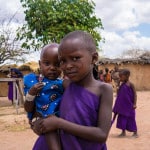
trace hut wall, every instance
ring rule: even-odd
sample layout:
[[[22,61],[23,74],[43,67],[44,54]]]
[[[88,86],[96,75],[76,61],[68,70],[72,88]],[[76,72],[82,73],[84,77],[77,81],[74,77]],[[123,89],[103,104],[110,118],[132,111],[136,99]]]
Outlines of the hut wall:
[[[3,97],[7,96],[8,92],[8,83],[6,82],[0,82],[0,97]],[[2,73],[0,73],[0,78],[6,78],[7,77],[6,74]]]

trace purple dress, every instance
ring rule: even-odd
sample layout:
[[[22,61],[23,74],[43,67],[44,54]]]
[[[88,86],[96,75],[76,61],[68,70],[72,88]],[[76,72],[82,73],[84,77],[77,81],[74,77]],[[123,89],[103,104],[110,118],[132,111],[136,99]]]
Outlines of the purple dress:
[[[69,87],[65,90],[62,101],[61,100],[60,111],[60,117],[71,122],[86,126],[97,126],[98,116],[98,111],[100,102],[98,97],[92,93],[82,87],[77,85],[73,83],[71,83]],[[95,142],[90,141],[77,137],[65,132],[66,131],[61,131],[60,134],[62,145],[62,149],[65,150],[107,150],[106,145],[105,143],[102,144]],[[45,144],[46,146],[46,143],[44,137],[45,136],[40,136],[34,147],[34,150],[38,150],[39,147],[44,146],[44,149],[42,150],[47,150]]]
[[[13,82],[8,82],[8,99],[12,101],[13,101]]]
[[[132,131],[136,131],[137,129],[135,118],[135,109],[133,108],[134,102],[134,93],[132,87],[126,84],[127,83],[122,83],[119,89],[117,97],[113,108],[113,112],[116,114],[118,114],[117,123],[117,128],[124,130]]]

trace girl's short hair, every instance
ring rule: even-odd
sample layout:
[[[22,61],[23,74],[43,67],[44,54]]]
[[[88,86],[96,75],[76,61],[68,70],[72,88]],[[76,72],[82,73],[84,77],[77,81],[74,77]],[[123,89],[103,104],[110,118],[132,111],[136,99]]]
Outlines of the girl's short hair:
[[[62,43],[70,39],[78,39],[82,42],[83,48],[84,48],[89,51],[91,52],[95,52],[96,50],[96,46],[95,41],[91,34],[87,32],[79,30],[78,30],[71,32],[66,35],[61,41],[59,49],[61,49],[61,46],[64,44]]]

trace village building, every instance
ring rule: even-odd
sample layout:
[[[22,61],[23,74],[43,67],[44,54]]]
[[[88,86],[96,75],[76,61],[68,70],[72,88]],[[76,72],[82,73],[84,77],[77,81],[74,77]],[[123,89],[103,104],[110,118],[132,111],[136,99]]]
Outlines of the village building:
[[[135,59],[131,58],[133,59],[102,59],[98,62],[98,70],[104,70],[105,68],[109,68],[109,70],[115,69],[113,68],[116,66],[118,66],[119,69],[123,69],[124,68],[129,69],[131,73],[130,78],[130,80],[134,83],[136,90],[140,91],[149,90],[150,90],[150,55],[143,55],[140,57]]]

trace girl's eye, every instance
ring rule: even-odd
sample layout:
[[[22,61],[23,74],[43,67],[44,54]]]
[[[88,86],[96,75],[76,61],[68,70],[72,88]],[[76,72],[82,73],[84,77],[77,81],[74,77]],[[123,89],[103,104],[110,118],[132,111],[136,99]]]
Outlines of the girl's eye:
[[[49,62],[44,62],[44,63],[47,67],[49,64]]]
[[[73,57],[74,58],[71,60],[76,61],[81,58],[79,57]]]

